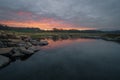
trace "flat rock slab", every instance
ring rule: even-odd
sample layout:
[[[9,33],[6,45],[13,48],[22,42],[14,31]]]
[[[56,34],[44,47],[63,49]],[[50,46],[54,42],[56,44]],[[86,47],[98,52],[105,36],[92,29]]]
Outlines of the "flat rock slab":
[[[13,48],[0,48],[0,55],[10,53],[11,52]]]
[[[40,50],[41,49],[37,46],[31,46],[33,47],[29,47],[28,50],[33,50],[31,51],[36,52]]]
[[[0,54],[0,68],[8,64],[9,62],[10,64],[10,59],[8,57],[2,56]]]
[[[20,50],[20,52],[24,54],[29,55],[33,54],[35,52],[32,50],[28,50],[23,47],[21,47]]]

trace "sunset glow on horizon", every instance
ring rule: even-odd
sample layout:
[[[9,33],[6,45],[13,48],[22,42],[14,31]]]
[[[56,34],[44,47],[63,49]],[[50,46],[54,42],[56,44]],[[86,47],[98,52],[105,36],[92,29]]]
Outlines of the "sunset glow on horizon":
[[[74,24],[66,23],[64,21],[51,19],[42,19],[44,20],[36,21],[31,20],[29,21],[22,21],[24,22],[20,21],[22,22],[16,21],[0,21],[0,24],[9,25],[7,26],[16,27],[26,27],[39,28],[45,30],[52,30],[54,28],[68,30],[72,29],[81,30],[93,30],[96,28],[92,28],[82,27],[81,28]]]

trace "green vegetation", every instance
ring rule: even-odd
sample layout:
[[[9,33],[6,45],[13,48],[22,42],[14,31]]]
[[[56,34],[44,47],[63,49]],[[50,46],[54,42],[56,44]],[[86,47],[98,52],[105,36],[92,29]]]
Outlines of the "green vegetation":
[[[0,25],[0,34],[10,34],[18,36],[24,35],[29,36],[32,38],[42,39],[49,38],[54,39],[52,40],[62,39],[77,38],[88,38],[101,39],[113,41],[120,41],[120,31],[106,31],[90,30],[85,30],[81,31],[72,29],[73,30],[66,30],[54,28],[53,30],[44,31],[46,30],[41,30],[38,28],[25,28],[11,27],[4,25]]]

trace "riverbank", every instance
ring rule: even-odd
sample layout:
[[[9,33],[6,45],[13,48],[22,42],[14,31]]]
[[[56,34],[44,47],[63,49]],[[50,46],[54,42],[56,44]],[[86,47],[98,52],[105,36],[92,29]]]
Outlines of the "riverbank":
[[[48,41],[45,40],[48,39],[53,39],[51,40],[56,41],[60,39],[62,40],[67,39],[85,38],[94,39],[101,39],[105,40],[110,41],[120,42],[120,34],[116,34],[112,33],[114,34],[98,33],[78,33],[62,32],[40,32],[35,33],[29,32],[30,33],[26,32],[6,31],[0,31],[0,58],[1,56],[0,61],[0,67],[2,67],[17,59],[24,59],[29,57],[36,52],[40,50],[40,47],[38,46],[48,45]]]
[[[41,49],[40,48],[39,46],[49,45],[47,44],[49,43],[45,40],[41,40],[33,39],[28,35],[19,35],[8,32],[9,33],[0,33],[0,68],[5,66],[11,62],[17,59],[19,59],[26,58],[30,56]]]

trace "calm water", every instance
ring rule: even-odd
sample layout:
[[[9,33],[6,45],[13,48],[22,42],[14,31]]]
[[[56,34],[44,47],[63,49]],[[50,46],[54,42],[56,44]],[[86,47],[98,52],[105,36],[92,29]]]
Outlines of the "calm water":
[[[18,60],[12,63],[8,66],[0,70],[0,80],[120,80],[120,44],[112,42],[108,42],[103,40],[83,39],[76,39],[74,40],[63,40],[55,41],[49,40],[49,42],[50,44],[41,48],[41,51],[36,53],[24,61]]]

